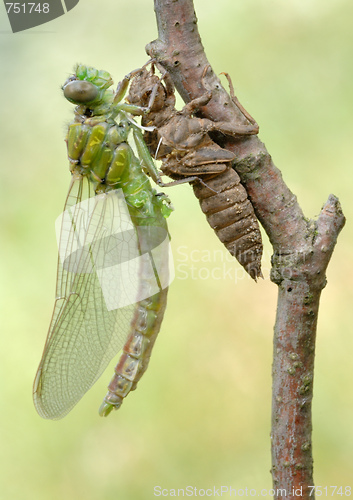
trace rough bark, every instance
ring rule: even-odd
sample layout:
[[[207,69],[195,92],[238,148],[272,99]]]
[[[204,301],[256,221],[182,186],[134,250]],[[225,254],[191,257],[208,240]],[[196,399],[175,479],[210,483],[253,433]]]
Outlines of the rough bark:
[[[254,207],[256,215],[263,226],[273,246],[271,280],[278,285],[278,301],[274,340],[272,421],[272,470],[274,489],[286,489],[287,495],[279,494],[278,498],[309,498],[310,490],[308,486],[313,484],[313,467],[311,437],[311,405],[313,390],[315,339],[320,294],[326,283],[325,271],[331,256],[339,233],[345,221],[338,199],[331,194],[316,221],[305,218],[295,196],[287,187],[264,145],[257,136],[243,137],[236,139],[228,137],[222,145],[236,154],[235,168],[239,174]],[[159,37],[146,47],[147,53],[169,72],[180,95],[187,102],[205,93],[205,87],[212,90],[213,96],[210,102],[199,111],[201,116],[217,121],[227,121],[238,126],[246,126],[246,120],[231,100],[213,71],[208,71],[201,84],[202,74],[208,63],[197,28],[197,21],[192,0],[154,0]]]

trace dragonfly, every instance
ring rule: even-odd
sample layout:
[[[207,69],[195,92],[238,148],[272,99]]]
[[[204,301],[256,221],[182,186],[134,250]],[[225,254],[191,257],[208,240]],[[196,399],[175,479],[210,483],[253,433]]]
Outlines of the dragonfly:
[[[74,121],[69,125],[66,140],[71,176],[71,181],[63,212],[56,224],[59,250],[55,304],[43,353],[34,382],[33,394],[35,407],[41,417],[54,420],[62,418],[71,410],[98,379],[122,347],[122,353],[99,411],[100,416],[106,416],[120,407],[125,397],[134,389],[147,368],[153,346],[160,329],[166,307],[168,286],[172,278],[172,271],[168,229],[166,219],[173,209],[169,198],[152,187],[149,177],[162,186],[159,174],[144,142],[140,127],[133,118],[149,112],[148,108],[129,104],[123,100],[134,72],[127,75],[118,85],[115,92],[111,88],[113,81],[109,72],[78,64],[73,73],[62,86],[64,97],[75,106]]]

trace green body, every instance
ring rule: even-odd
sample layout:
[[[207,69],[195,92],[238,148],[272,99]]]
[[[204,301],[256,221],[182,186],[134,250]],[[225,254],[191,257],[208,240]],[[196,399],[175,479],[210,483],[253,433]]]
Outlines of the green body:
[[[171,208],[166,203],[167,197],[157,196],[151,186],[150,182],[141,165],[146,169],[150,170],[151,160],[146,147],[143,152],[144,156],[137,159],[128,143],[128,137],[132,128],[134,133],[138,151],[141,151],[142,136],[138,128],[128,119],[126,112],[137,114],[142,114],[142,108],[119,102],[126,90],[127,85],[123,81],[115,96],[108,90],[95,102],[89,104],[89,109],[91,116],[87,116],[87,105],[76,106],[75,115],[75,120],[69,127],[67,138],[68,156],[71,164],[70,169],[73,174],[89,176],[90,180],[94,185],[96,193],[121,188],[131,209],[131,216],[137,216],[141,222],[144,217],[148,218],[148,224],[158,223],[165,224],[164,220],[171,212]],[[93,68],[87,68],[79,66],[76,73],[83,79],[89,77],[92,84],[104,82],[103,87],[112,81],[109,74],[97,71],[96,77]],[[154,177],[156,171],[148,173]]]
[[[79,262],[76,273],[66,271],[58,262],[57,297],[45,347],[34,385],[34,400],[38,413],[45,418],[56,419],[66,415],[100,375],[113,356],[124,343],[123,352],[100,410],[102,416],[108,415],[112,410],[120,407],[124,397],[133,389],[146,369],[154,342],[159,331],[166,305],[167,287],[160,286],[160,291],[121,311],[109,310],[105,306],[97,278],[92,276],[88,261]],[[146,153],[141,132],[130,116],[142,114],[144,109],[121,102],[129,82],[130,74],[119,84],[116,93],[109,91],[112,81],[109,73],[78,65],[75,75],[68,79],[63,88],[65,97],[76,105],[75,119],[69,126],[66,140],[72,181],[65,209],[83,200],[83,185],[107,204],[108,194],[120,188],[123,192],[131,220],[139,237],[139,251],[141,255],[149,251],[159,244],[158,227],[167,234],[166,218],[171,212],[168,197],[153,190],[146,172],[155,179],[159,176],[152,160]],[[145,291],[152,288],[142,263],[139,278],[139,287]],[[80,216],[74,214],[68,241],[73,241]],[[134,135],[139,158],[136,157],[128,141],[131,130]],[[96,238],[103,238],[106,221],[102,215],[102,227],[98,227]]]

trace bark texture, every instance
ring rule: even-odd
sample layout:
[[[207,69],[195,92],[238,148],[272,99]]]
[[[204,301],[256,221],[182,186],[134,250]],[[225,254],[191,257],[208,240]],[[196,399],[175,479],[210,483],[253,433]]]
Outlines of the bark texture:
[[[331,194],[316,221],[305,218],[295,196],[287,187],[264,145],[257,136],[221,139],[221,145],[236,154],[234,166],[245,186],[258,218],[270,239],[273,249],[271,280],[278,285],[278,301],[274,340],[272,423],[272,470],[274,490],[286,488],[286,495],[279,493],[278,498],[313,498],[308,487],[313,484],[313,467],[311,437],[311,405],[313,390],[315,339],[320,294],[326,283],[325,271],[331,256],[339,233],[345,221],[338,199]],[[186,102],[201,96],[208,90],[212,90],[212,100],[200,110],[200,116],[216,121],[229,122],[230,126],[247,127],[248,123],[231,99],[212,70],[207,71],[201,84],[203,71],[208,64],[197,28],[197,21],[192,0],[154,0],[159,37],[146,47],[147,53],[169,72],[179,93]]]

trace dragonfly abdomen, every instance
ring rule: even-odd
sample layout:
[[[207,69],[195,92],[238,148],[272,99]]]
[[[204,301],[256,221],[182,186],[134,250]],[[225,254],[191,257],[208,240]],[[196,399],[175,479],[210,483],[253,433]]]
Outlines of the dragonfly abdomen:
[[[131,325],[131,332],[123,348],[123,352],[115,369],[115,373],[108,387],[108,392],[104,399],[99,411],[101,416],[108,416],[112,410],[120,408],[124,398],[128,395],[130,391],[136,389],[137,384],[143,374],[147,369],[152,349],[160,329],[164,314],[168,289],[168,287],[158,293],[138,303]]]

